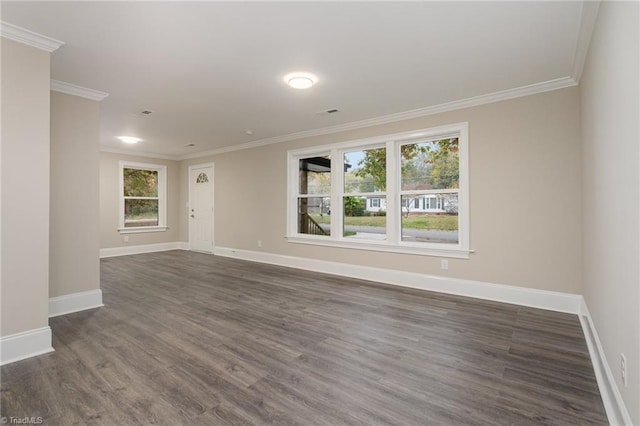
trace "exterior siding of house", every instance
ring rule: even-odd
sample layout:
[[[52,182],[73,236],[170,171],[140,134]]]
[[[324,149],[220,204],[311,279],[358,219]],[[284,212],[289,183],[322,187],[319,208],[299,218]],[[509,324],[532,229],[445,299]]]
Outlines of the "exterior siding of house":
[[[433,195],[422,195],[420,196],[412,197],[409,204],[409,213],[447,213],[447,208],[449,207],[449,203],[446,199]],[[366,211],[371,212],[377,212],[386,211],[386,199],[377,197],[368,197],[366,201]],[[406,207],[402,209],[406,211]]]

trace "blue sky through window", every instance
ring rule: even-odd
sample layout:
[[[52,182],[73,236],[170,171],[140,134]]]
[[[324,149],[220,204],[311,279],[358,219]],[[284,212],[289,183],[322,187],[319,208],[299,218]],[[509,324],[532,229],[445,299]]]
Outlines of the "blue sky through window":
[[[359,163],[364,157],[364,152],[362,151],[356,151],[352,152],[349,152],[345,153],[345,161],[352,166],[349,170],[352,171],[359,168]]]

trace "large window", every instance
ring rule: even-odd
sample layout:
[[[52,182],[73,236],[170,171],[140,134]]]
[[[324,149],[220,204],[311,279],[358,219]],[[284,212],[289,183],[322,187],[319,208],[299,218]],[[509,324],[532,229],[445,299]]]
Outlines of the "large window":
[[[453,125],[378,137],[289,152],[288,238],[290,242],[326,245],[374,250],[458,257],[469,257],[468,149],[468,132],[466,122]]]
[[[119,229],[120,233],[137,232],[150,232],[166,230],[166,166],[160,165],[124,162],[120,161],[120,192],[119,215]]]

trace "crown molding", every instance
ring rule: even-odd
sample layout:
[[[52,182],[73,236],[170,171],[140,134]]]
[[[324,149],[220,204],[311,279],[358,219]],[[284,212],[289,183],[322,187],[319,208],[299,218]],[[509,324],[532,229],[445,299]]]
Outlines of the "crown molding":
[[[67,94],[81,97],[96,101],[101,101],[110,94],[103,92],[87,88],[64,82],[51,79],[51,90]]]
[[[65,44],[63,41],[57,40],[23,28],[0,20],[0,34],[1,36],[15,41],[24,44],[52,53]]]
[[[191,159],[264,146],[298,139],[335,133],[395,122],[463,109],[506,100],[527,96],[570,87],[576,86],[577,82],[570,76],[519,87],[460,100],[422,108],[339,125],[289,134],[211,150],[179,156],[176,159],[181,160]]]
[[[600,7],[600,0],[594,0],[592,1],[586,1],[582,2],[581,20],[575,54],[574,55],[574,60],[572,76],[573,80],[579,84],[586,60],[590,43]]]
[[[130,151],[123,149],[119,149],[101,145],[100,148],[100,152],[110,153],[138,157],[159,159],[175,161],[179,159],[175,156],[155,153],[147,152]]]

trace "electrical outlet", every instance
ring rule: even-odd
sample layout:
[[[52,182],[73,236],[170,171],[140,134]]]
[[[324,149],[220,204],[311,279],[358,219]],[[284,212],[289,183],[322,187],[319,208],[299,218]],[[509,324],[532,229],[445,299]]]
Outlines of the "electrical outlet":
[[[260,240],[258,240],[257,243],[258,248],[262,248],[262,241]]]
[[[444,270],[448,270],[448,259],[441,259],[441,269]]]
[[[621,378],[624,386],[627,387],[627,362],[626,357],[622,352],[620,355],[621,374]]]
[[[127,243],[129,242],[129,236],[125,235],[123,238],[124,242]]]

